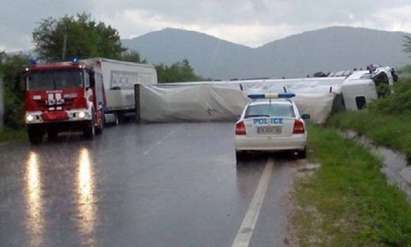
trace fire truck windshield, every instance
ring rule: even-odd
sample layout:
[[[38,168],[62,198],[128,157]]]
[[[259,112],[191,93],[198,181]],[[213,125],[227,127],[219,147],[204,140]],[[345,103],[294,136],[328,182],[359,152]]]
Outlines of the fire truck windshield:
[[[83,72],[78,70],[52,70],[48,71],[36,71],[32,72],[28,78],[27,83],[27,90],[44,90],[51,89],[49,90],[57,89],[70,88],[74,88],[83,87]]]

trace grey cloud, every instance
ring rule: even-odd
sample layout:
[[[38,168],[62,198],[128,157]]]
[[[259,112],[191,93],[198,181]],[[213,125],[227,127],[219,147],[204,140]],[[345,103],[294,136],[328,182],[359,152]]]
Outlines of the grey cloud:
[[[0,0],[0,4],[2,7],[0,9],[0,44],[10,49],[19,49],[23,48],[26,49],[30,47],[31,38],[31,34],[33,30],[43,18],[46,18],[50,16],[62,16],[66,14],[72,14],[92,8],[92,5],[83,0],[72,0],[68,1],[58,0]]]
[[[0,45],[12,49],[30,47],[31,31],[41,19],[50,16],[60,16],[84,11],[89,12],[101,18],[128,34],[134,33],[139,34],[145,30],[147,31],[145,20],[141,20],[141,23],[128,23],[124,20],[116,22],[116,18],[120,18],[127,10],[144,12],[150,18],[164,20],[164,23],[178,23],[182,26],[196,25],[200,27],[221,26],[262,25],[273,30],[277,27],[290,27],[289,31],[300,31],[337,24],[352,25],[350,24],[366,23],[383,28],[390,25],[375,18],[375,14],[390,8],[404,6],[411,3],[407,0],[348,0],[344,1],[338,0],[318,0],[314,1],[304,0],[209,0],[202,1],[182,0],[169,1],[163,0],[72,0],[68,1],[58,0],[0,0],[1,7],[0,12]]]
[[[108,0],[99,1],[98,9],[109,9],[119,11],[126,9],[136,9],[145,10],[176,21],[185,22],[191,22],[196,21],[199,23],[204,22],[234,24],[238,24],[258,21],[264,25],[284,23],[295,25],[296,24],[304,25],[306,23],[323,23],[324,21],[335,22],[347,21],[351,15],[361,19],[369,18],[374,13],[379,10],[390,7],[403,5],[407,1],[399,0],[385,0],[381,1],[369,0],[360,0],[362,1],[350,0],[345,1],[337,0],[318,0],[314,1],[300,0],[223,0],[196,1],[182,0],[169,2],[162,0],[153,0],[149,1],[135,0],[137,1],[126,0],[121,2]]]

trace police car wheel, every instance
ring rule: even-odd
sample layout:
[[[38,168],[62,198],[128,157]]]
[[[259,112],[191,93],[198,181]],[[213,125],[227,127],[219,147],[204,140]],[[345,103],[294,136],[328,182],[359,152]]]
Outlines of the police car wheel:
[[[236,160],[237,162],[242,160],[246,157],[245,156],[244,152],[240,151],[236,151]]]
[[[302,150],[297,151],[297,158],[301,159],[305,159],[306,157],[306,149]]]

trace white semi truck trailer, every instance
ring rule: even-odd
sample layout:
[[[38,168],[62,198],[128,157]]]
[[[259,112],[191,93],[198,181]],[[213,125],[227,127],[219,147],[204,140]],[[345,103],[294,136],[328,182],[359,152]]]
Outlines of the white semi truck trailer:
[[[102,58],[92,58],[79,61],[93,67],[96,75],[96,80],[101,80],[104,86],[104,91],[106,102],[104,103],[105,123],[111,123],[118,124],[120,120],[131,114],[135,114],[135,105],[134,86],[135,84],[150,85],[158,83],[157,74],[154,66],[150,64],[142,64]]]

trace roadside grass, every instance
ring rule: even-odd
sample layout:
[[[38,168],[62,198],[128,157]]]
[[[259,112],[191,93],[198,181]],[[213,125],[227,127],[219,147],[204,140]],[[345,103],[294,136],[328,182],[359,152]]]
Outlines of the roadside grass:
[[[27,139],[27,135],[25,129],[15,129],[7,128],[3,128],[1,129],[0,130],[0,143],[4,142],[15,141],[22,141]]]
[[[330,118],[326,125],[345,130],[350,129],[367,136],[372,139],[375,143],[389,147],[390,147],[406,154],[409,160],[411,157],[411,114],[401,114],[391,115],[368,110],[353,112],[348,111],[336,114]]]
[[[296,236],[301,246],[411,246],[411,207],[404,194],[395,187],[388,184],[385,178],[380,171],[380,161],[360,146],[349,140],[342,138],[335,130],[322,128],[317,126],[309,126],[309,157],[311,161],[321,163],[320,169],[311,176],[303,176],[298,180],[295,188],[296,212],[291,219],[296,229]]]

